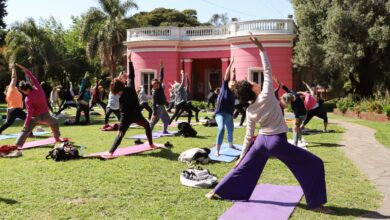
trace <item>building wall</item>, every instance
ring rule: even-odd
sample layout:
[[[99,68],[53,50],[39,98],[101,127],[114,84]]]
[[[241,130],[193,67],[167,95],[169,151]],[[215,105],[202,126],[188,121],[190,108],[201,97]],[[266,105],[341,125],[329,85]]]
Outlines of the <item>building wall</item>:
[[[160,52],[138,52],[134,51],[132,54],[132,59],[135,71],[136,76],[135,77],[135,81],[137,88],[141,83],[141,74],[142,70],[148,70],[152,69],[157,73],[155,77],[160,77],[160,65],[161,59],[164,63],[164,72],[165,74],[164,81],[166,85],[165,90],[167,97],[169,97],[169,91],[168,93],[169,86],[169,82],[173,82],[179,79],[180,70],[179,65],[180,67],[179,53],[177,52],[166,51]]]
[[[237,72],[237,79],[242,80],[248,77],[250,68],[255,68],[262,67],[258,49],[248,40],[247,42],[240,42],[228,44],[223,44],[215,46],[211,45],[192,46],[180,47],[159,45],[157,46],[142,46],[134,47],[128,46],[128,50],[134,51],[132,57],[136,73],[136,85],[141,85],[141,71],[144,69],[152,69],[157,72],[156,76],[159,76],[160,61],[164,60],[165,72],[166,95],[169,97],[168,92],[169,84],[175,81],[180,81],[180,71],[183,63],[181,61],[186,60],[186,66],[191,68],[190,70],[186,69],[186,73],[190,74],[190,87],[194,97],[198,99],[205,86],[204,81],[204,75],[207,68],[221,69],[222,76],[224,75],[227,62],[221,62],[221,58],[228,58],[234,55],[235,61],[234,66]],[[264,41],[265,45],[265,49],[270,59],[270,62],[273,70],[273,74],[291,89],[293,85],[292,58],[293,48],[289,45],[290,41],[274,41],[270,42]]]

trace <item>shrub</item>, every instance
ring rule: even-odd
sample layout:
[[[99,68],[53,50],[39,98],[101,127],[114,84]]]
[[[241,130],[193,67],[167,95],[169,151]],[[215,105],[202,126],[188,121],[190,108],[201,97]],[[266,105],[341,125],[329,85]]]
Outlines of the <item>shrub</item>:
[[[348,96],[343,98],[342,98],[338,101],[336,105],[339,110],[343,113],[350,109],[350,110],[354,110],[354,109],[357,104],[355,100],[352,96]]]
[[[383,106],[383,113],[387,115],[387,117],[389,117],[390,119],[390,104],[387,104]]]
[[[202,110],[203,109],[207,109],[207,102],[201,101],[196,101],[192,100],[191,102],[193,106],[197,108]]]

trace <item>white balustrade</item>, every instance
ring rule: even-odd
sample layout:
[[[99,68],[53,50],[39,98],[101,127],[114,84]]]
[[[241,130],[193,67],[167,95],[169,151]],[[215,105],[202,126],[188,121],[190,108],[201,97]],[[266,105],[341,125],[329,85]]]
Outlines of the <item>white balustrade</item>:
[[[292,19],[282,19],[278,20],[272,19],[274,20],[260,20],[240,22],[235,22],[229,25],[216,27],[212,26],[190,27],[178,28],[180,27],[156,27],[136,28],[127,30],[127,42],[154,40],[196,40],[219,39],[225,39],[231,37],[248,35],[248,32],[252,32],[258,34],[294,34],[294,24]]]

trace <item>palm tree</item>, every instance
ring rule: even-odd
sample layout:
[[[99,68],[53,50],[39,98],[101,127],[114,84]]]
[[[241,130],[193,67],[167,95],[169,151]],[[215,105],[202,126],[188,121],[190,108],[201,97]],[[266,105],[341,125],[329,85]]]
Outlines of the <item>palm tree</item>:
[[[123,42],[126,38],[126,29],[128,28],[129,22],[127,22],[127,13],[132,9],[138,9],[137,4],[132,0],[126,0],[122,2],[121,0],[98,0],[99,8],[95,7],[91,7],[85,15],[83,15],[84,24],[81,32],[83,40],[87,42],[87,50],[86,48],[87,55],[90,60],[97,57],[100,57],[101,66],[107,67],[112,76],[116,73],[117,64],[121,63],[123,54],[125,49]]]
[[[5,52],[6,56],[10,63],[14,62],[18,62],[26,65],[32,67],[33,72],[37,74],[41,73],[45,70],[44,67],[48,67],[52,61],[57,59],[56,47],[54,47],[52,41],[43,28],[37,25],[34,19],[30,18],[25,21],[21,23],[17,23],[12,26],[9,32],[6,37],[6,43],[7,47]]]

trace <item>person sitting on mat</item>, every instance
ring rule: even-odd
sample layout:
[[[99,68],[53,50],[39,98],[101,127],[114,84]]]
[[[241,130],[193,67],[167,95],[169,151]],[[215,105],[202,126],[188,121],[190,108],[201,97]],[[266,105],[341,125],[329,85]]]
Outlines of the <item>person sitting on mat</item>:
[[[307,111],[307,114],[303,123],[302,123],[300,128],[304,130],[305,125],[308,124],[313,117],[316,116],[319,118],[323,119],[323,123],[324,127],[323,132],[327,131],[328,120],[327,113],[326,111],[322,109],[316,99],[310,94],[306,92],[298,92],[298,93],[304,102],[304,105]]]
[[[90,111],[97,103],[102,108],[104,112],[106,112],[106,108],[107,104],[102,101],[104,100],[106,93],[105,95],[105,90],[103,84],[103,82],[98,80],[99,79],[95,78],[95,86],[92,91],[92,103],[91,101]]]
[[[153,90],[152,88],[153,112],[153,116],[150,125],[152,131],[155,125],[156,125],[160,118],[163,122],[163,133],[167,134],[168,132],[168,127],[170,120],[169,116],[165,108],[166,101],[164,82],[163,83],[164,77],[164,66],[163,61],[161,61],[160,68],[160,79],[153,79],[151,83],[152,83]]]
[[[87,80],[89,78],[89,74],[90,73],[86,72],[84,77],[81,82],[80,87],[80,91],[78,99],[78,107],[77,107],[75,123],[76,125],[80,124],[81,111],[82,113],[83,111],[85,118],[85,123],[82,123],[87,125],[90,124],[89,109],[90,111],[89,105],[91,98],[91,93],[90,89],[91,85],[90,84]]]
[[[185,84],[185,74],[183,69],[181,72],[181,83],[175,83],[173,89],[174,87],[175,97],[175,112],[173,116],[172,116],[170,120],[170,125],[176,117],[176,122],[180,116],[181,113],[185,111],[188,113],[188,122],[190,125],[193,114],[192,115],[192,110],[191,110],[187,103],[188,99]]]
[[[114,113],[118,120],[120,121],[120,108],[119,101],[120,95],[114,95],[110,90],[108,98],[108,102],[107,107],[105,113],[106,111],[105,118],[105,124],[108,124],[111,113]]]
[[[234,125],[233,116],[235,100],[235,96],[233,92],[234,87],[236,83],[236,81],[231,80],[230,77],[231,68],[234,62],[234,57],[233,57],[230,64],[227,69],[224,78],[223,84],[220,91],[217,101],[217,106],[215,112],[215,119],[218,126],[218,132],[216,141],[216,145],[217,149],[214,156],[219,156],[220,147],[221,147],[224,137],[225,129],[226,125],[229,147],[235,149],[236,149],[233,143],[233,139]]]
[[[306,115],[306,110],[304,104],[299,95],[294,91],[289,89],[289,88],[279,81],[278,81],[284,91],[288,92],[284,94],[283,95],[281,101],[283,105],[287,107],[289,105],[291,105],[291,107],[294,113],[295,121],[294,119],[293,134],[293,142],[297,147],[299,142],[302,142],[302,131],[301,126],[303,123],[305,119]]]
[[[74,96],[73,85],[68,76],[66,78],[67,80],[62,88],[61,93],[60,91],[62,102],[59,108],[59,109],[55,114],[56,116],[60,114],[61,114],[62,111],[70,107],[73,107],[77,109],[77,105],[74,99]]]
[[[0,128],[0,134],[13,124],[16,118],[23,120],[27,119],[26,118],[26,114],[23,110],[23,97],[16,86],[17,81],[17,77],[16,70],[14,65],[10,65],[11,73],[11,80],[10,84],[6,88],[4,93],[5,95],[5,99],[7,103],[7,114],[6,119],[4,123]]]
[[[264,70],[264,83],[263,90],[257,83],[244,80],[237,83],[235,92],[242,101],[251,103],[247,110],[247,129],[244,141],[242,153],[234,168],[227,174],[215,188],[205,196],[210,199],[218,196],[223,199],[236,201],[237,200],[248,201],[257,184],[268,159],[274,157],[282,161],[292,172],[300,184],[306,197],[307,205],[309,209],[322,212],[331,213],[333,211],[322,206],[327,202],[324,165],[322,160],[313,154],[288,143],[286,133],[288,129],[281,111],[278,102],[275,98],[272,80],[272,72],[267,55],[262,45],[257,38],[251,36],[250,40],[260,49],[260,55]],[[257,121],[261,125],[259,133],[252,145]]]
[[[157,148],[153,143],[152,134],[150,126],[147,120],[143,116],[140,110],[140,106],[138,98],[135,87],[135,74],[133,64],[131,60],[131,52],[128,56],[129,62],[129,74],[127,74],[127,86],[123,82],[123,76],[120,78],[116,78],[111,82],[110,87],[110,91],[115,95],[119,95],[120,113],[121,115],[118,133],[111,148],[104,156],[112,156],[115,151],[120,144],[128,129],[133,122],[145,129],[146,134],[149,144],[151,148]]]
[[[146,93],[143,85],[140,85],[138,91],[137,90],[138,95],[139,103],[140,101],[141,112],[145,109],[148,113],[148,120],[151,120],[152,116],[152,112],[153,112],[152,108],[150,107],[148,103],[149,99],[147,94]]]
[[[28,83],[22,80],[19,85],[19,90],[26,96],[25,101],[27,112],[26,118],[22,132],[16,141],[16,145],[19,149],[23,146],[27,138],[31,133],[36,125],[46,125],[50,127],[56,142],[62,142],[60,135],[59,124],[58,120],[50,115],[46,97],[42,87],[37,79],[28,69],[23,66],[19,64],[14,64],[18,67],[30,78],[32,84]]]

